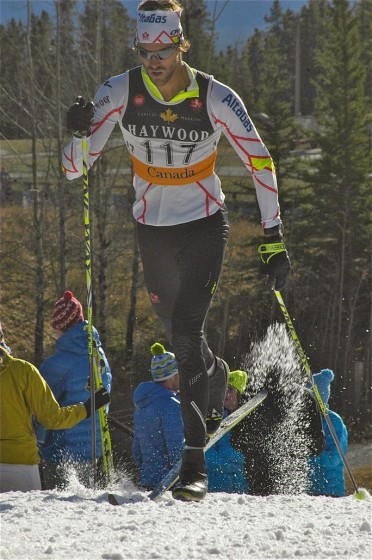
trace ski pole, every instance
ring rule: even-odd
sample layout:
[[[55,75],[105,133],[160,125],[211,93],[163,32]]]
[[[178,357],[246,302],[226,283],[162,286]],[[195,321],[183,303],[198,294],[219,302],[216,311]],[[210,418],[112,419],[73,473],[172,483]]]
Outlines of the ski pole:
[[[129,434],[133,436],[134,434],[134,430],[125,424],[119,421],[111,415],[109,415],[109,419],[113,424],[115,426],[122,430],[124,432]]]
[[[84,197],[85,251],[86,278],[87,294],[88,347],[89,363],[89,380],[92,406],[91,419],[93,480],[95,486],[98,474],[97,469],[96,417],[95,396],[95,390],[103,386],[101,371],[101,363],[98,349],[95,345],[93,334],[92,305],[92,273],[90,215],[90,206],[89,193],[88,172],[87,163],[88,159],[86,137],[82,136],[83,171]],[[106,482],[110,482],[113,471],[113,458],[107,413],[104,408],[100,408],[98,412],[100,429],[100,437],[102,449],[102,453],[103,469],[106,476]]]
[[[111,481],[114,470],[113,457],[109,427],[108,415],[104,407],[101,407],[98,412],[99,417],[100,433],[102,452],[103,469],[106,476],[106,481],[107,483]],[[94,344],[93,353],[94,351],[94,376],[96,389],[103,387],[101,366],[104,366],[104,361],[101,359],[97,345]]]
[[[300,342],[282,297],[279,291],[274,290],[277,300],[282,311],[283,315],[291,334],[293,340],[296,344],[303,367],[305,372],[308,376],[318,404],[322,413],[341,458],[346,469],[355,492],[354,496],[358,499],[363,499],[366,497],[362,489],[358,488],[358,487],[340,443],[339,439],[335,431],[326,406],[323,401],[317,386],[313,378],[308,360]]]
[[[97,479],[97,471],[96,467],[97,461],[96,443],[95,384],[93,347],[92,301],[92,278],[91,255],[90,211],[89,192],[88,175],[87,160],[88,162],[86,136],[82,136],[83,181],[84,215],[85,241],[85,268],[87,299],[87,320],[89,371],[89,380],[91,400],[91,423],[92,445],[92,456],[93,484],[96,485]]]

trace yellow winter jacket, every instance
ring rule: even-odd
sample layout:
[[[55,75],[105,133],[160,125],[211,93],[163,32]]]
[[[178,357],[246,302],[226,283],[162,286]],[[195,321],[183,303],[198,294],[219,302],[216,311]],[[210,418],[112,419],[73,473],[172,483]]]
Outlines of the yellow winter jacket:
[[[36,438],[32,425],[32,415],[48,429],[69,429],[82,420],[86,418],[86,410],[82,403],[61,408],[55,399],[51,389],[42,377],[36,367],[26,361],[12,357],[0,347],[0,463],[34,465],[40,462]]]

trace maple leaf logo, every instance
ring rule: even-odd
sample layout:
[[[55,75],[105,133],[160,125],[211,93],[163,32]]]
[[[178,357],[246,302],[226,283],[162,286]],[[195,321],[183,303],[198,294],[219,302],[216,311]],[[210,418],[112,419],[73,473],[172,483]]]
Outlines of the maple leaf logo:
[[[178,118],[177,114],[173,113],[171,109],[168,109],[164,112],[160,113],[160,117],[165,121],[169,123],[174,122]]]
[[[198,110],[202,108],[203,104],[201,100],[197,98],[195,99],[193,99],[190,104],[193,109],[197,109]]]

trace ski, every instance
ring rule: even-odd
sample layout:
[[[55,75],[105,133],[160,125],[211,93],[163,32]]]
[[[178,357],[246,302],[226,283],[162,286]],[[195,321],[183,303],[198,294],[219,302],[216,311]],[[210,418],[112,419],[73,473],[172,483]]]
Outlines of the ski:
[[[219,440],[242,420],[259,406],[263,402],[267,395],[267,390],[262,390],[257,394],[228,416],[224,418],[215,434],[209,439],[205,447],[205,452],[209,449]],[[179,477],[179,473],[181,468],[181,459],[167,474],[157,486],[152,490],[148,496],[151,500],[156,501],[168,490],[176,483]]]
[[[247,416],[252,412],[264,401],[268,394],[267,390],[261,390],[259,393],[250,399],[235,411],[221,421],[220,426],[216,432],[208,441],[205,447],[205,452],[209,449],[219,440]],[[165,476],[155,488],[149,493],[147,497],[154,501],[158,500],[168,490],[177,482],[181,466],[181,459]],[[108,497],[109,504],[116,506],[121,505],[117,497],[113,494],[109,492]]]

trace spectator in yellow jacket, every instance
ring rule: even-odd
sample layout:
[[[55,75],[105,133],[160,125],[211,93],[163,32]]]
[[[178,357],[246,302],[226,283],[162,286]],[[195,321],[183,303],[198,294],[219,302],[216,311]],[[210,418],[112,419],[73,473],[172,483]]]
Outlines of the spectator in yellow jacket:
[[[91,410],[90,397],[86,402],[62,407],[56,401],[50,388],[40,374],[37,368],[28,362],[12,356],[0,345],[0,492],[15,491],[41,490],[41,482],[38,468],[39,456],[37,443],[32,423],[33,417],[48,429],[63,429],[70,428],[82,420],[90,416]],[[95,394],[95,408],[97,409],[108,404],[110,399],[107,389],[101,388]]]

